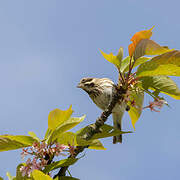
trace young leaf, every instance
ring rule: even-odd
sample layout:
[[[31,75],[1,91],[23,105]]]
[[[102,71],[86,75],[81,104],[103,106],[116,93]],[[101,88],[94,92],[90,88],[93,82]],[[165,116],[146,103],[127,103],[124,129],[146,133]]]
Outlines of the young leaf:
[[[40,142],[41,141],[34,132],[30,131],[29,130],[28,134],[35,139]]]
[[[161,92],[162,93],[164,93],[174,98],[175,99],[180,99],[180,90],[177,85],[170,77],[166,76],[149,76],[145,77],[141,77],[139,80],[142,82],[142,87],[147,90],[148,89],[150,89]]]
[[[129,66],[130,60],[130,56],[128,56],[124,58],[121,63],[120,72],[125,72],[125,69]]]
[[[67,120],[62,124],[61,124],[58,126],[56,128],[49,136],[47,142],[49,143],[55,141],[58,137],[58,136],[66,131],[71,129],[78,124],[84,120],[85,116],[85,115],[81,117],[78,117],[80,118],[74,117],[70,118]]]
[[[84,135],[86,134],[89,127],[87,126],[84,128],[83,128],[76,132],[76,141],[79,147],[80,146],[85,146],[89,145],[89,148],[92,149],[101,150],[105,150],[106,148],[105,149],[101,142],[97,139],[93,139],[87,140],[84,139]]]
[[[48,129],[47,130],[44,137],[45,140],[48,139],[51,134],[52,130]]]
[[[123,56],[123,49],[121,46],[120,48],[117,56],[113,55],[113,53],[107,54],[100,50],[101,53],[105,59],[112,63],[119,69],[121,67],[121,63]]]
[[[106,150],[106,148],[104,148],[103,144],[99,141],[101,140],[96,139],[88,140],[86,140],[79,136],[76,137],[77,143],[77,145],[80,146],[90,146],[87,148],[97,150]]]
[[[71,105],[69,108],[69,109],[64,111],[59,109],[56,109],[50,112],[48,118],[48,129],[53,130],[59,126],[60,125],[64,123],[69,119],[73,112],[72,107]]]
[[[117,59],[119,60],[121,66],[121,62],[123,58],[123,49],[124,48],[120,47],[117,55]],[[120,66],[119,65],[119,67],[120,67]]]
[[[6,174],[9,180],[14,180],[17,179],[13,176],[10,176],[12,175],[8,172]]]
[[[122,60],[122,62],[121,66],[120,71],[124,73],[129,71],[129,69],[130,57],[129,56],[125,58]],[[143,63],[149,60],[151,58],[147,57],[141,57],[137,59],[134,65],[134,67],[138,66]],[[132,63],[134,61],[132,58]]]
[[[128,112],[129,116],[130,116],[133,127],[135,130],[135,125],[139,118],[141,114],[142,110],[143,103],[144,99],[144,92],[141,90],[137,91],[133,91],[130,96],[130,99],[134,101],[134,105],[128,105],[130,106],[130,110]]]
[[[176,50],[170,52],[168,52],[161,55],[155,57],[151,59],[151,60],[144,63],[139,66],[137,70],[137,76],[141,77],[144,76],[152,76],[163,75],[176,76],[180,76],[180,51]]]
[[[96,134],[91,138],[93,139],[97,139],[104,138],[108,137],[115,136],[122,134],[131,133],[130,131],[126,132],[117,130],[118,129],[113,129],[115,128],[109,125],[106,124],[101,127],[101,132]]]
[[[77,162],[78,158],[66,158],[68,159],[59,160],[61,161],[54,162],[46,166],[44,170],[42,171],[45,173],[47,173],[58,168],[72,165]]]
[[[102,144],[101,144],[99,140],[89,140],[89,141],[82,139],[83,138],[79,136],[75,133],[71,132],[65,132],[63,133],[58,136],[56,141],[60,143],[61,144],[67,145],[70,144],[76,146],[87,146],[87,145],[91,146],[91,149],[102,150],[104,150],[105,149]]]
[[[61,144],[68,145],[68,144],[76,146],[78,145],[76,141],[76,134],[72,132],[66,132],[59,134],[57,137],[57,142]]]
[[[173,50],[168,49],[168,47],[165,47],[161,46],[155,42],[151,40],[147,39],[142,39],[137,45],[133,55],[134,59],[135,60],[141,57],[141,56],[148,55],[158,55],[168,52]]]
[[[34,169],[36,170],[33,170],[32,174],[31,172],[33,179],[34,180],[53,180],[50,176],[45,174],[41,171]]]
[[[153,26],[152,28],[148,30],[144,30],[139,32],[136,32],[131,39],[132,43],[128,46],[129,54],[130,57],[132,57],[135,51],[137,44],[143,39],[148,39],[150,38],[152,34],[152,29],[155,27]]]
[[[37,141],[37,140],[29,136],[25,136],[19,135],[15,136],[11,135],[1,135],[0,138],[0,151],[5,151],[17,149],[30,146],[35,142]]]
[[[105,150],[105,149],[98,139],[108,137],[115,136],[121,134],[130,133],[132,132],[125,132],[113,129],[115,128],[106,124],[101,127],[101,132],[94,135],[91,139],[92,140],[87,141],[83,139],[85,133],[86,134],[87,132],[89,127],[87,126],[84,128],[83,128],[76,132],[77,137],[76,138],[77,142],[79,146],[83,146],[90,145],[89,149]]]
[[[92,141],[92,142],[88,148],[90,149],[101,150],[106,150],[106,148],[104,148],[103,144],[99,141],[101,140],[95,139],[93,140],[89,140]]]

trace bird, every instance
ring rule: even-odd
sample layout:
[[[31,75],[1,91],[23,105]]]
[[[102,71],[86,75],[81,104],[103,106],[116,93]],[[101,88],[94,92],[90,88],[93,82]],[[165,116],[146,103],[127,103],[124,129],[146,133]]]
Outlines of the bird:
[[[82,89],[89,95],[92,100],[100,109],[104,111],[108,106],[112,100],[113,94],[114,93],[116,93],[116,85],[110,79],[106,78],[96,78],[89,77],[85,78],[82,78],[77,86],[77,87]],[[126,102],[122,101],[124,102],[118,102],[115,106],[112,111],[113,120],[113,124],[114,128],[120,130],[121,132],[122,124],[122,118],[124,113],[127,108],[127,106]],[[120,143],[122,143],[122,134],[113,137],[113,144]]]

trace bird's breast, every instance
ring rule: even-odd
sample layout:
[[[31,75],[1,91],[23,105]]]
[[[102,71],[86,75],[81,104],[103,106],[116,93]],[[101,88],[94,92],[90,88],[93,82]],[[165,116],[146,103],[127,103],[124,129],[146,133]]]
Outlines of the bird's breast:
[[[112,93],[108,91],[104,92],[106,91],[102,92],[100,92],[95,94],[91,94],[90,96],[93,101],[100,109],[105,110],[108,106],[111,101],[112,97]]]

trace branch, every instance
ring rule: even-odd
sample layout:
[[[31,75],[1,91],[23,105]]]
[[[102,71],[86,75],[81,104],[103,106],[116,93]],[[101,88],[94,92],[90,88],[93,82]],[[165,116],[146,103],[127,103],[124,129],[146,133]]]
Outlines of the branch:
[[[124,86],[120,86],[119,89],[117,86],[117,92],[113,95],[111,103],[109,105],[105,111],[103,111],[100,117],[98,117],[95,123],[91,125],[90,124],[86,134],[85,133],[84,137],[86,140],[90,140],[93,136],[94,135],[100,131],[100,127],[103,126],[106,121],[112,112],[112,111],[115,106],[117,102],[122,102],[124,98],[125,93],[126,95],[127,88],[124,88]],[[75,148],[75,152],[73,156],[71,154],[68,158],[76,157],[79,153],[83,152],[85,148],[88,148],[88,146],[78,146]],[[64,166],[66,167],[61,167],[61,169],[59,171],[53,178],[54,180],[56,177],[60,177],[65,176],[66,172],[69,167],[70,166]]]

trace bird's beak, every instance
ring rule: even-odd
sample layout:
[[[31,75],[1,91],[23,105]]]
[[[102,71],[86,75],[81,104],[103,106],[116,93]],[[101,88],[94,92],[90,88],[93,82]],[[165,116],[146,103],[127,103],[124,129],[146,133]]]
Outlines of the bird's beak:
[[[82,88],[82,84],[80,82],[77,86],[77,88]]]

